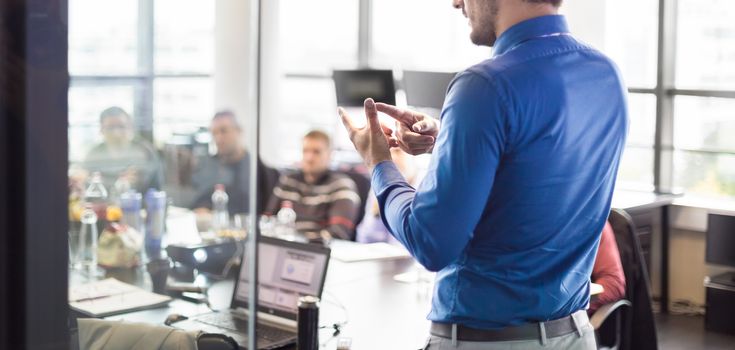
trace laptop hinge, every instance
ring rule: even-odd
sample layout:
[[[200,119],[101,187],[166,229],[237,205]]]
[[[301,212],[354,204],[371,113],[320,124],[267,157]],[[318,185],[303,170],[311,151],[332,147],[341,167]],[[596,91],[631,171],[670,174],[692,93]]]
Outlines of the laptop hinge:
[[[259,322],[263,322],[265,324],[276,326],[280,328],[284,328],[287,330],[291,330],[293,331],[297,329],[297,321],[278,316],[277,316],[262,312],[258,312],[257,316]],[[248,309],[240,307],[238,307],[233,310],[233,313],[240,316],[246,317],[249,313]]]

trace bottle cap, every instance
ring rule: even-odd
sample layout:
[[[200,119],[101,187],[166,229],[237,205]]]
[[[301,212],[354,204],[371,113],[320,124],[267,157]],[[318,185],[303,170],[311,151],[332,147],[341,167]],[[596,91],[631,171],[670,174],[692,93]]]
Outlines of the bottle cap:
[[[283,201],[281,204],[281,208],[293,208],[293,203],[290,201]]]
[[[316,296],[306,295],[307,296],[303,296],[298,299],[298,307],[301,308],[307,308],[318,307],[320,299]]]
[[[225,186],[222,184],[216,184],[215,186],[215,190],[223,191],[225,190]]]

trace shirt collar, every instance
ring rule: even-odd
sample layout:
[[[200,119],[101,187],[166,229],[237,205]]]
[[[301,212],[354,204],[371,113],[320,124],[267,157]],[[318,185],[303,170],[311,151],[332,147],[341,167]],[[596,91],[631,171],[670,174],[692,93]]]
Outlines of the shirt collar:
[[[550,35],[561,34],[569,34],[569,28],[563,15],[547,15],[530,19],[517,23],[506,30],[497,40],[493,48],[493,56],[499,56],[510,50],[523,42],[531,39]]]

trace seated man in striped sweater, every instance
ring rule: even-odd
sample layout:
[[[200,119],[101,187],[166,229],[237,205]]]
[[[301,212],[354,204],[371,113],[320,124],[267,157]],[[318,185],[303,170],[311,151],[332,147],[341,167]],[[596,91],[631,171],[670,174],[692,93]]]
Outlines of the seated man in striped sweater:
[[[297,231],[313,242],[328,241],[333,238],[352,240],[354,233],[354,225],[361,202],[354,181],[347,176],[329,169],[331,157],[331,142],[329,137],[326,133],[319,131],[311,131],[304,136],[303,143],[303,158],[300,171],[294,174],[281,176],[271,198],[265,210],[266,214],[276,214],[285,202],[291,202],[297,215],[296,224]]]

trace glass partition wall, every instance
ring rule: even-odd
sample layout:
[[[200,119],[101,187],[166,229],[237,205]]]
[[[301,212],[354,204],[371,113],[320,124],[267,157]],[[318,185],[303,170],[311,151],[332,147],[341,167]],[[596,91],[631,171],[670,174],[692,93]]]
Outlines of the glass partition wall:
[[[117,2],[102,2],[90,0],[68,0],[68,49],[70,84],[68,93],[69,260],[70,299],[101,279],[112,278],[145,290],[194,302],[197,313],[234,306],[232,292],[210,294],[208,290],[221,290],[217,285],[238,277],[241,265],[250,270],[250,282],[240,294],[247,296],[241,305],[248,305],[253,322],[257,303],[256,247],[258,214],[264,194],[258,186],[259,68],[259,1],[220,0],[216,1],[140,0]],[[156,313],[140,314],[140,321],[162,324],[167,313],[182,313],[173,306]],[[72,317],[90,312],[82,302],[73,303]],[[108,318],[117,319],[114,310]]]

